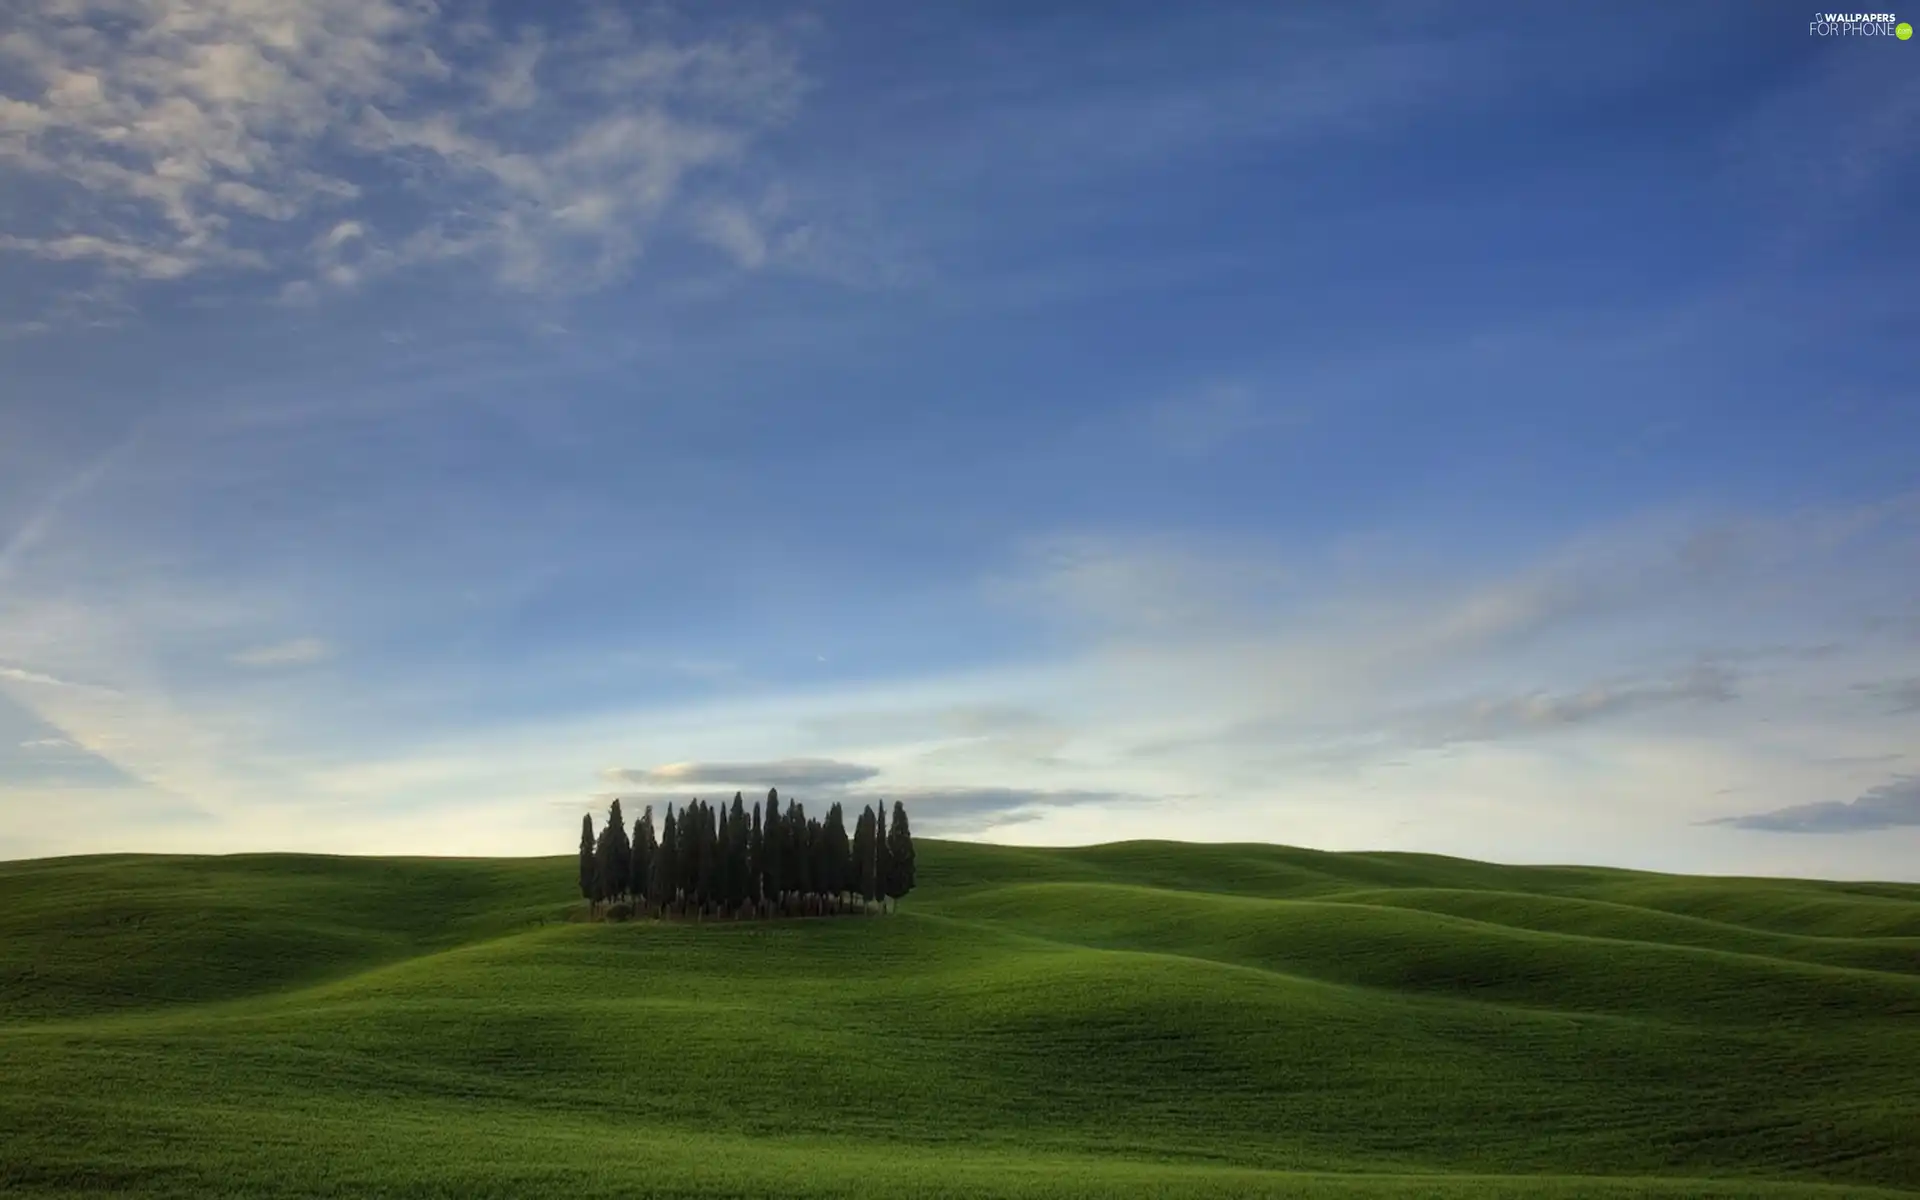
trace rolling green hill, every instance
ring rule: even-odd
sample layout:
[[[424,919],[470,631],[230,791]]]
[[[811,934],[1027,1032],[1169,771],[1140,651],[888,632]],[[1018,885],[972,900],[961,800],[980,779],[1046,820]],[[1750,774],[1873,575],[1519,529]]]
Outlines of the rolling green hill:
[[[8,1195],[745,1197],[1198,1196],[1873,1196],[1920,1192],[1920,886],[1687,878],[1585,868],[1515,868],[1425,856],[1147,843],[1045,850],[920,841],[919,888],[891,918],[695,924],[582,924],[572,860],[97,857],[0,864],[0,1192]]]

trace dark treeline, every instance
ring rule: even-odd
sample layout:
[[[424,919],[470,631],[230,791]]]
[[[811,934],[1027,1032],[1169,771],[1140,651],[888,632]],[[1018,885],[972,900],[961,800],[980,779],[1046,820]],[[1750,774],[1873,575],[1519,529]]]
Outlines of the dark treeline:
[[[841,804],[832,804],[824,819],[808,817],[802,805],[791,800],[782,812],[776,788],[769,790],[764,811],[758,802],[749,809],[738,792],[729,805],[712,806],[695,798],[677,813],[670,804],[657,834],[650,805],[628,832],[618,798],[612,802],[606,822],[596,837],[591,814],[583,816],[579,854],[579,885],[591,911],[609,901],[608,915],[765,917],[865,913],[905,896],[915,885],[914,850],[906,810],[896,801],[890,821],[884,805],[865,807],[849,837]]]

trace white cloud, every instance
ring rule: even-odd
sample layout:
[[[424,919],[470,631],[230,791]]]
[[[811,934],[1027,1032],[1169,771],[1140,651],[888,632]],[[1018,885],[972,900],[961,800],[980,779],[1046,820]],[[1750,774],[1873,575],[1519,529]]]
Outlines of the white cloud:
[[[233,661],[241,666],[264,667],[309,665],[323,661],[332,656],[333,650],[329,644],[317,638],[305,637],[282,642],[253,647],[233,655]]]
[[[0,250],[13,250],[48,259],[65,261],[90,260],[148,279],[173,279],[197,269],[195,261],[183,255],[128,242],[114,241],[91,235],[73,235],[37,238],[8,235],[0,238]]]
[[[476,259],[508,288],[578,291],[620,278],[641,252],[647,235],[693,174],[735,163],[754,139],[791,114],[803,87],[788,40],[778,30],[739,26],[701,38],[665,30],[665,20],[606,14],[578,28],[505,36],[482,23],[396,0],[32,0],[0,40],[0,64],[16,81],[0,99],[0,167],[51,184],[53,207],[0,238],[0,251],[88,265],[106,279],[160,281],[219,270],[278,274],[289,299],[358,285],[371,275],[433,260]]]
[[[765,265],[769,253],[766,238],[757,219],[742,206],[730,203],[714,204],[702,211],[696,220],[701,236],[726,253],[742,267],[752,269]]]
[[[36,670],[0,664],[0,680],[43,688],[77,689],[103,692],[112,690],[96,684],[80,683]]]

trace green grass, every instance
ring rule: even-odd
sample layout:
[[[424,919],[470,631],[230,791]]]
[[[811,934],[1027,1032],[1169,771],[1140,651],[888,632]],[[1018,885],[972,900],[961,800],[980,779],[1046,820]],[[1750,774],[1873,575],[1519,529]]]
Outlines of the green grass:
[[[1146,843],[1044,851],[921,841],[921,888],[890,918],[757,924],[579,924],[571,860],[103,857],[0,864],[0,1195],[748,1197],[1195,1196],[1873,1196],[1920,1191],[1920,887],[1675,877],[1581,868],[1516,868],[1422,856]]]

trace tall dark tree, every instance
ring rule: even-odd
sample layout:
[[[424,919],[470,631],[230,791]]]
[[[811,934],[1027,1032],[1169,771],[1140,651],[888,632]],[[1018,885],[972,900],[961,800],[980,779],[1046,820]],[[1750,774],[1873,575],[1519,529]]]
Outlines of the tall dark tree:
[[[710,869],[710,862],[706,847],[707,837],[706,804],[697,798],[688,804],[683,814],[681,835],[686,847],[687,873],[683,885],[689,904],[703,907],[706,898],[705,887]]]
[[[732,830],[728,853],[729,869],[728,905],[735,913],[750,896],[750,850],[751,830],[742,794],[736,792],[729,815],[729,823]]]
[[[714,900],[724,909],[733,888],[731,849],[733,838],[731,810],[723,801],[717,811],[717,830],[714,875]]]
[[[857,820],[852,847],[858,889],[864,900],[871,902],[876,896],[873,848],[875,830],[873,808],[867,805]]]
[[[876,819],[873,852],[875,862],[873,870],[875,885],[875,896],[884,903],[890,872],[885,804],[882,800],[876,806],[875,815]]]
[[[747,887],[747,899],[756,903],[764,898],[764,844],[760,804],[756,802],[751,811],[751,824],[749,833]]]
[[[715,861],[714,844],[717,836],[712,806],[703,800],[696,804],[697,855],[695,888],[702,911],[712,901],[714,890]]]
[[[896,902],[912,890],[915,882],[914,850],[907,815],[903,805],[896,800],[893,811],[893,822],[887,833],[888,851],[886,894]]]
[[[720,875],[721,863],[719,839],[718,812],[714,807],[703,802],[701,806],[701,823],[703,836],[701,894],[703,907],[717,901],[720,897]]]
[[[605,890],[608,896],[624,896],[629,890],[629,875],[631,867],[631,848],[619,798],[611,800],[607,821],[602,836],[610,839],[606,852],[606,867]]]
[[[686,804],[680,812],[678,886],[681,900],[690,905],[695,902],[697,890],[700,840],[698,807],[699,803],[697,799]]]
[[[842,804],[836,802],[829,807],[824,829],[824,890],[836,896],[842,896],[852,888],[849,870],[851,857]]]
[[[592,899],[596,902],[608,900],[616,895],[615,888],[625,863],[618,849],[625,838],[625,831],[606,824],[599,832],[595,846],[594,893]]]
[[[809,838],[811,831],[802,805],[795,801],[790,801],[784,823],[789,833],[788,856],[791,867],[789,874],[789,889],[803,895],[813,892]]]
[[[629,892],[639,901],[650,903],[652,898],[651,875],[656,846],[652,809],[650,805],[643,810],[643,816],[635,823],[632,840],[631,861],[628,879]]]
[[[767,797],[763,828],[765,870],[763,882],[765,900],[777,903],[784,890],[784,831],[781,821],[777,789],[770,788]]]
[[[679,845],[676,819],[672,805],[669,804],[663,826],[660,847],[654,859],[649,898],[653,905],[663,911],[675,900],[679,865]]]
[[[733,902],[733,807],[723,802],[717,815],[720,823],[720,844],[716,853],[718,867],[714,872],[714,898],[724,908]]]
[[[589,900],[590,914],[597,899],[597,862],[595,838],[591,815],[584,813],[579,851],[579,886],[582,896]]]
[[[809,818],[809,859],[811,866],[812,891],[820,895],[830,895],[833,890],[828,873],[828,848],[824,822],[819,818]]]

